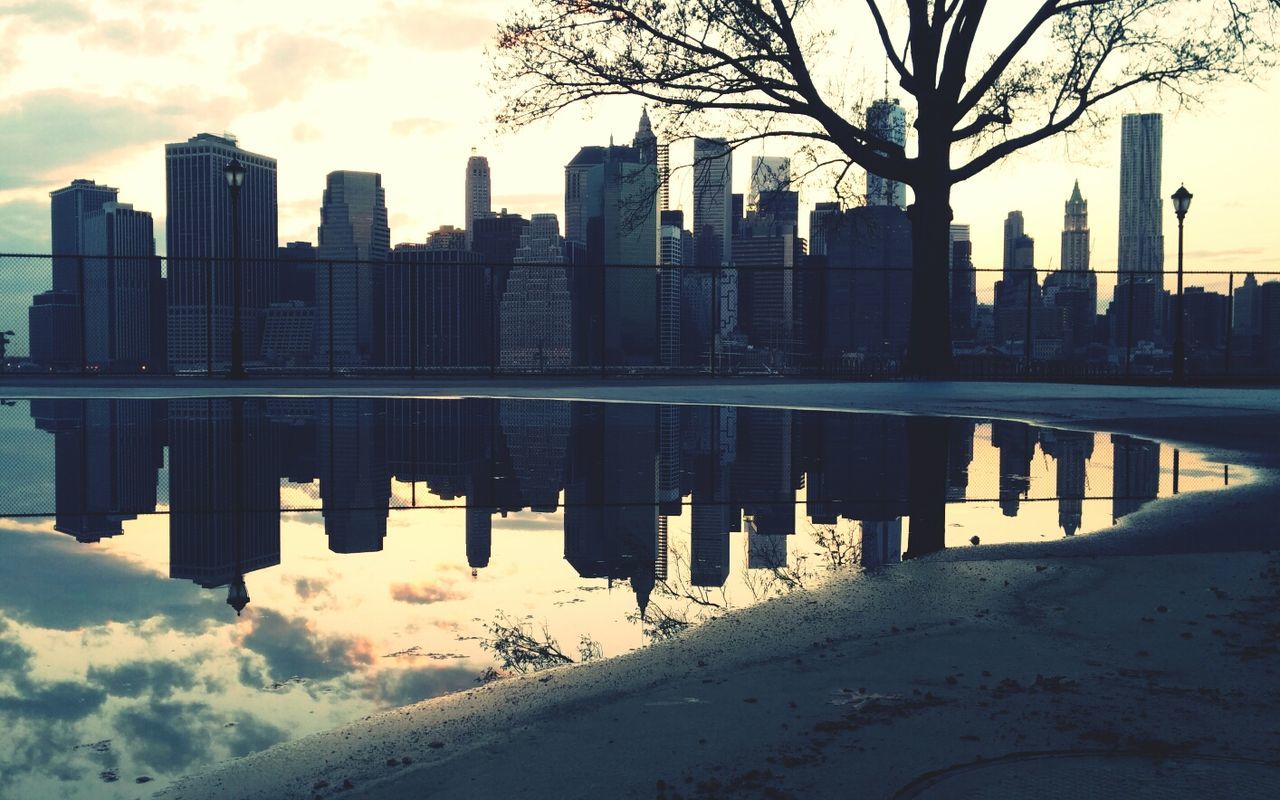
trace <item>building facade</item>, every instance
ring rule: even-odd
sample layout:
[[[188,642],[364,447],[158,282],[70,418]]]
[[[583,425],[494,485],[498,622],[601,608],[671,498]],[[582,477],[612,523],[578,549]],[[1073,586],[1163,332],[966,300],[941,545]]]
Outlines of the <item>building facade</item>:
[[[164,344],[165,336],[164,289],[159,260],[155,256],[153,221],[150,213],[134,210],[131,205],[110,202],[85,217],[82,248],[85,253],[84,308],[86,355],[90,366],[107,371],[141,371],[163,369],[165,362]]]
[[[901,148],[906,145],[906,124],[905,111],[896,99],[887,97],[873,102],[867,111],[867,129],[876,136]],[[888,179],[867,172],[866,201],[868,206],[891,206],[906,209],[906,186],[902,182]]]
[[[241,302],[246,360],[257,358],[263,312],[277,291],[273,261],[277,251],[277,160],[241,149],[233,136],[202,133],[185,142],[166,145],[168,346],[169,367],[176,371],[223,369],[229,364],[233,307],[233,253],[230,191],[224,175],[225,164],[236,158],[244,167],[245,176],[239,202],[241,254],[244,271]]]
[[[476,155],[474,149],[467,163],[464,190],[464,227],[466,231],[466,247],[471,249],[473,221],[478,218],[485,217],[491,213],[491,176],[487,157]]]
[[[321,211],[315,274],[315,292],[317,309],[316,362],[321,363],[330,358],[335,366],[365,366],[379,363],[382,350],[381,335],[385,264],[390,248],[390,236],[384,190],[378,173],[335,171],[327,176]]]

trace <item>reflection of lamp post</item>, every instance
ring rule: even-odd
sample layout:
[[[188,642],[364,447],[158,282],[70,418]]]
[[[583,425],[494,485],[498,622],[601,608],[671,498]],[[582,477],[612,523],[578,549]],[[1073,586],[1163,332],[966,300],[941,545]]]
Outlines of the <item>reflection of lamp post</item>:
[[[244,507],[244,399],[232,397],[229,401],[231,408],[231,455],[232,479],[234,484],[233,515],[233,549],[236,577],[229,585],[226,603],[234,608],[238,617],[250,601],[244,577],[243,569]]]
[[[245,169],[238,159],[233,159],[224,166],[224,173],[230,192],[230,199],[232,222],[233,278],[233,316],[231,336],[231,365],[230,376],[234,378],[244,377],[243,356],[243,343],[241,319],[242,293],[242,272],[240,230],[240,212],[239,208],[240,192],[245,176]]]
[[[1183,224],[1193,196],[1183,185],[1172,196],[1178,223],[1177,300],[1176,305],[1174,352],[1173,353],[1173,376],[1175,384],[1183,384],[1185,377],[1184,300],[1183,287]]]
[[[243,575],[237,574],[236,578],[229,586],[226,603],[236,610],[237,616],[239,616],[250,600]]]
[[[15,335],[13,330],[0,332],[0,374],[4,373],[6,369],[6,358],[7,346],[11,337]]]

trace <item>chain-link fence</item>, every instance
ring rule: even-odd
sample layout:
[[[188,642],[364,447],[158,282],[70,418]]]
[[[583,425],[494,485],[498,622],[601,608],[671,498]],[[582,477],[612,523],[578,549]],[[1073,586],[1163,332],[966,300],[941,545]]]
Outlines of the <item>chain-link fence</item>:
[[[132,257],[0,255],[0,327],[6,347],[0,365],[6,374],[317,375],[474,376],[774,375],[885,379],[903,375],[912,317],[912,272],[908,269],[847,268],[813,259],[798,267],[607,266],[557,263],[489,265],[455,252],[413,249],[376,264],[306,260],[205,260]],[[1179,363],[1188,382],[1280,379],[1280,272],[1186,272],[1179,294],[1176,273],[961,270],[948,275],[948,312],[955,375],[964,377],[1142,381],[1175,379]]]

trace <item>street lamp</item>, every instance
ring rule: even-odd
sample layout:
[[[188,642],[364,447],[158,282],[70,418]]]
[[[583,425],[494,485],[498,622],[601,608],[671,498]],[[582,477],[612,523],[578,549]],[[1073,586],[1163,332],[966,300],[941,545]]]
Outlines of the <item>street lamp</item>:
[[[231,336],[231,365],[230,376],[234,378],[244,378],[243,355],[243,340],[241,318],[242,294],[242,271],[240,229],[240,191],[245,179],[245,167],[234,157],[224,168],[224,175],[229,188],[232,222],[233,280],[233,316]]]
[[[1188,211],[1193,195],[1182,185],[1172,196],[1178,225],[1177,295],[1173,360],[1173,376],[1175,384],[1183,384],[1185,377],[1184,301],[1183,284],[1183,233],[1184,219]]]

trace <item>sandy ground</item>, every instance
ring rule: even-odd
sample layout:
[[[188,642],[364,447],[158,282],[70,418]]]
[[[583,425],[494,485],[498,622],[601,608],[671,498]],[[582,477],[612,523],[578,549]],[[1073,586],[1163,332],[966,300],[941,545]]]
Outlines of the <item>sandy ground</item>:
[[[410,386],[407,395],[478,394],[777,405],[1000,417],[1154,436],[1255,468],[1255,481],[1241,487],[1160,501],[1126,518],[1121,529],[1057,543],[958,550],[793,595],[718,619],[672,642],[602,662],[512,679],[386,713],[272,749],[185,780],[161,793],[172,798],[403,797],[943,797],[967,796],[1280,797],[1280,554],[1269,551],[1280,539],[1280,392],[1273,390],[1188,390],[996,384],[820,384],[780,382],[705,384],[610,385]],[[45,383],[39,393],[93,391]],[[157,397],[206,389],[189,385],[179,391],[156,386]],[[377,385],[349,386],[353,394],[377,394]],[[334,393],[323,385],[293,389],[306,394]]]

